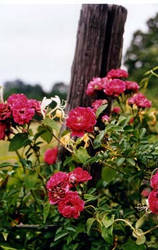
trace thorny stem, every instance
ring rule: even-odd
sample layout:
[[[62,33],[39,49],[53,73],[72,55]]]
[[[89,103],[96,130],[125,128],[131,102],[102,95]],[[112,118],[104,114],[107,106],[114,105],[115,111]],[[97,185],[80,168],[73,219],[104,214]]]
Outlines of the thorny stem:
[[[158,225],[156,225],[156,226],[148,230],[141,234],[145,235],[158,228]]]
[[[115,222],[113,223],[121,221],[128,225],[129,227],[130,225],[130,227],[135,233],[135,228],[133,227],[129,221],[122,219],[117,219],[113,221]]]
[[[157,225],[154,227],[144,232],[140,233],[137,232],[137,229],[134,228],[129,221],[122,219],[118,219],[114,220],[114,223],[120,221],[124,222],[125,223],[132,229],[136,236],[137,235],[139,237],[147,234],[158,228],[158,225]]]

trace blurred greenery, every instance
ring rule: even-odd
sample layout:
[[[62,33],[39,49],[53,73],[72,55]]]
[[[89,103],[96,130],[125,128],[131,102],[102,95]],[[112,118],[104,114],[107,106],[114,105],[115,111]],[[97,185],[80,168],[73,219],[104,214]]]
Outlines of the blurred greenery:
[[[149,19],[146,24],[147,24],[147,28],[145,32],[138,30],[133,34],[133,38],[129,47],[126,52],[124,60],[124,64],[127,68],[129,74],[129,78],[132,80],[136,81],[139,83],[141,81],[142,77],[145,73],[147,71],[157,66],[158,66],[158,16],[158,12],[154,17]],[[154,106],[158,108],[158,97],[157,99],[158,91],[158,82],[157,78],[153,77],[152,77],[149,82],[148,89],[145,94],[152,100]]]
[[[32,99],[42,100],[42,98],[46,96],[48,98],[53,96],[58,95],[60,98],[65,100],[67,96],[68,89],[68,85],[62,82],[55,83],[52,87],[49,92],[44,91],[41,85],[39,84],[32,85],[23,81],[19,79],[18,79],[14,81],[8,81],[4,83],[4,98],[6,99],[12,94],[17,93],[21,93],[25,94],[28,98],[34,98]]]

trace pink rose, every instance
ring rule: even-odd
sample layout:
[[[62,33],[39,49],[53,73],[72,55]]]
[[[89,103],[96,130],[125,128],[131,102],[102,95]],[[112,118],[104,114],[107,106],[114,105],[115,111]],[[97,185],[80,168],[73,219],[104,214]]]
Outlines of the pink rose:
[[[139,107],[144,108],[150,108],[151,106],[151,101],[150,101],[141,93],[137,93],[139,94],[135,94],[135,95],[128,99],[128,104],[131,104],[129,105],[135,104]]]
[[[154,190],[158,190],[158,171],[151,177],[150,181],[150,185]]]
[[[7,127],[5,123],[0,122],[0,140],[4,140],[5,138],[5,133],[6,127]]]
[[[0,118],[1,122],[3,120],[5,120],[11,116],[11,112],[9,107],[8,104],[2,103],[0,103]]]
[[[107,103],[107,100],[105,99],[99,99],[97,100],[92,103],[93,111],[96,112],[98,108],[102,105]]]
[[[151,213],[158,214],[158,191],[151,191],[148,197],[149,209],[153,212]]]
[[[104,90],[105,94],[112,96],[117,96],[124,92],[126,90],[126,86],[125,82],[119,79],[114,79],[108,82],[106,82]]]
[[[57,159],[58,149],[57,147],[54,148],[46,150],[46,151],[44,155],[44,160],[47,164],[51,164],[50,165],[55,163]]]
[[[72,172],[69,173],[69,182],[72,183],[78,183],[85,182],[92,179],[92,176],[87,172],[89,171],[84,170],[80,167],[75,168]]]
[[[93,132],[94,125],[96,124],[96,118],[95,114],[92,109],[88,107],[89,108],[83,107],[78,107],[73,109],[69,112],[68,117],[66,120],[66,126],[70,128],[72,132],[72,136],[76,136],[81,137],[83,136],[85,132]]]
[[[105,122],[109,122],[110,121],[110,117],[108,115],[104,115],[103,117],[102,115],[102,121]]]
[[[136,82],[130,81],[125,81],[126,85],[126,90],[131,90],[129,91],[137,92],[139,90],[139,86]]]
[[[69,218],[73,218],[77,219],[80,215],[80,212],[84,210],[84,201],[80,199],[80,198],[77,192],[73,192],[71,191],[67,193],[66,194],[63,200],[61,200],[58,204],[58,209],[59,213],[60,213],[65,217]]]
[[[116,78],[127,78],[128,77],[128,73],[124,70],[120,69],[114,69],[110,70],[107,74],[107,78],[113,78],[111,79]]]
[[[113,108],[112,111],[114,113],[119,114],[121,110],[119,106],[117,106]]]
[[[64,199],[65,195],[69,190],[70,186],[68,180],[68,174],[60,171],[51,176],[46,185],[48,191],[48,195],[50,203],[51,204],[56,204],[62,199]]]
[[[93,80],[89,82],[87,88],[86,93],[89,97],[90,96],[94,95],[96,91],[101,90],[104,88],[104,80],[103,82],[102,78],[96,77],[98,78],[93,78]]]

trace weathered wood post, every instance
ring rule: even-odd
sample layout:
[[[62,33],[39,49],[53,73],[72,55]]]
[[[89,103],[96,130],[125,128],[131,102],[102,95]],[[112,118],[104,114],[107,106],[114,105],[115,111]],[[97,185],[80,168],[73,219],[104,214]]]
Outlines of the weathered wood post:
[[[68,97],[67,111],[77,106],[89,106],[94,99],[88,97],[85,93],[86,88],[89,81],[94,77],[104,77],[108,71],[112,68],[117,68],[120,66],[121,62],[123,39],[124,26],[126,19],[127,14],[127,10],[122,6],[102,4],[83,4],[82,6],[78,28],[77,36],[77,40],[75,54],[71,72],[71,76],[70,89]]]

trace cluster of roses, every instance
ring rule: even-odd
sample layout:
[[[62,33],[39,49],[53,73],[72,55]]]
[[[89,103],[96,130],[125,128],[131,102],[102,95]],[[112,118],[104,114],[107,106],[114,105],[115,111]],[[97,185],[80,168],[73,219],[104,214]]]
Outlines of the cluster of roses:
[[[11,126],[15,128],[16,124],[21,125],[28,124],[33,117],[34,117],[35,113],[40,114],[41,114],[41,111],[40,102],[34,99],[29,99],[23,94],[12,94],[7,100],[7,102],[4,102],[0,103],[0,140],[6,139],[5,138],[5,136],[10,134],[11,130]]]
[[[93,95],[98,91],[102,91],[108,96],[116,97],[123,93],[127,94],[132,92],[134,93],[138,92],[139,88],[139,86],[136,82],[124,80],[122,80],[122,78],[124,79],[128,77],[128,73],[124,70],[120,69],[112,69],[107,73],[106,77],[102,78],[93,78],[93,80],[89,82],[88,86],[86,91],[87,95],[91,96]],[[129,98],[128,103],[134,105],[132,104],[136,104],[138,107],[146,108],[147,107],[151,107],[151,102],[141,93],[137,93],[131,98]]]
[[[155,174],[151,177],[150,184],[150,185],[153,189],[149,194],[148,198],[149,208],[154,214],[158,214],[158,172],[155,173],[157,174]]]
[[[48,191],[48,195],[50,203],[51,204],[55,205],[56,203],[58,206],[58,210],[64,217],[71,218],[75,218],[75,219],[79,217],[81,211],[83,211],[84,207],[84,202],[79,196],[78,192],[76,191],[72,191],[72,189],[77,188],[75,187],[81,183],[82,183],[92,179],[92,177],[87,171],[82,169],[81,167],[77,167],[71,172],[67,173],[60,171],[51,176],[46,185]]]
[[[90,96],[94,95],[98,92],[101,91],[105,94],[105,98],[110,95],[113,99],[123,93],[127,94],[130,93],[136,93],[127,100],[129,105],[134,105],[134,104],[140,108],[147,108],[151,107],[151,102],[141,93],[137,93],[139,89],[139,85],[135,82],[131,81],[121,80],[128,77],[128,73],[124,70],[120,69],[113,69],[107,73],[106,77],[102,78],[93,78],[93,80],[89,82],[86,92],[87,95]],[[96,123],[96,112],[100,106],[107,104],[109,102],[105,99],[99,99],[92,103],[92,107],[77,107],[71,110],[66,121],[66,126],[70,128],[72,136],[76,136],[81,137],[83,136],[85,132],[93,132],[94,127]],[[107,115],[102,115],[102,122],[108,122],[111,118]],[[121,112],[119,107],[112,108],[112,112],[118,114]]]

